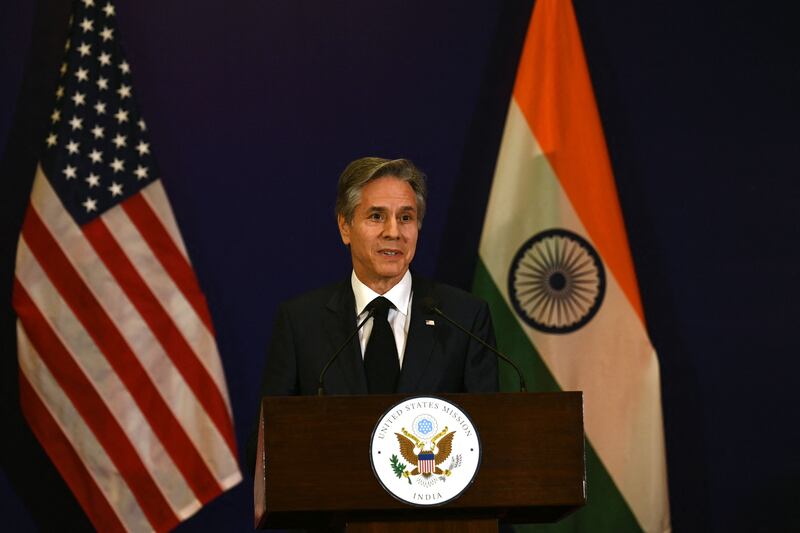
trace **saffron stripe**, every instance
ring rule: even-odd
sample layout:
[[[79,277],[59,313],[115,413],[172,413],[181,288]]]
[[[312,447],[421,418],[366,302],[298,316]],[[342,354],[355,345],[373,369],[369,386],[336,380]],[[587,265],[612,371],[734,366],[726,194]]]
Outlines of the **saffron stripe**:
[[[231,419],[228,414],[227,406],[219,392],[218,387],[154,295],[111,234],[100,217],[81,227],[87,239],[161,344],[223,437],[231,452],[235,456],[236,450]],[[216,482],[193,447],[194,455],[192,459],[193,467],[185,464],[179,467],[189,480],[192,468],[201,468],[197,473],[200,482],[198,497],[204,502],[218,492]],[[191,444],[187,441],[174,449],[168,446],[171,454],[180,456],[183,448]],[[202,487],[215,487],[214,494],[203,493]],[[182,438],[186,435],[181,431]],[[196,484],[190,481],[194,488]]]
[[[168,529],[180,521],[171,508],[115,418],[76,363],[70,353],[55,334],[18,279],[14,280],[14,306],[31,342],[48,368],[59,370],[53,376],[105,450],[129,486],[151,524],[158,529]],[[28,216],[22,231],[26,241],[30,242],[26,229]]]
[[[148,243],[154,254],[195,310],[197,314],[212,334],[214,330],[204,296],[201,291],[192,268],[188,261],[183,255],[144,198],[138,194],[129,198],[121,205],[133,223]]]
[[[574,11],[571,2],[560,0],[539,0],[535,6],[520,59],[513,95],[532,132],[548,159],[582,222],[604,261],[613,272],[634,309],[644,324],[644,319],[638,287],[609,157]]]
[[[19,372],[20,400],[22,410],[33,432],[84,510],[92,524],[98,531],[111,532],[122,532],[126,531],[119,519],[70,443],[37,394],[24,374]]]

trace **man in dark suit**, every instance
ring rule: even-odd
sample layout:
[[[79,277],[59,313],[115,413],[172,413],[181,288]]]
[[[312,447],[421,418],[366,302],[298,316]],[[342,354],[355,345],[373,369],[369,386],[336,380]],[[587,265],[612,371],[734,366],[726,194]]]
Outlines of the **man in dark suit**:
[[[449,286],[414,277],[409,329],[403,363],[394,392],[403,393],[470,392],[494,392],[498,390],[496,357],[465,335],[422,306],[424,296],[431,296],[443,312],[493,346],[494,338],[488,306],[470,294]],[[336,285],[315,291],[284,303],[279,310],[264,374],[262,394],[281,395],[316,395],[320,373],[326,362],[357,326],[353,291],[349,279]],[[326,394],[369,394],[362,353],[358,340],[354,338],[338,356],[326,374],[324,384]]]
[[[363,326],[339,354],[325,376],[324,387],[327,394],[480,392],[498,391],[497,361],[495,355],[427,309],[423,303],[433,301],[439,309],[492,346],[495,341],[488,307],[485,302],[459,289],[412,276],[409,271],[425,212],[426,190],[424,176],[410,161],[367,157],[352,162],[341,175],[338,188],[336,210],[341,239],[351,252],[353,268],[350,278],[338,284],[308,293],[282,304],[277,315],[262,381],[262,395],[316,395],[320,373],[328,360],[363,321]]]
[[[336,210],[339,232],[353,259],[353,271],[350,278],[338,284],[311,292],[280,305],[264,372],[262,395],[316,394],[320,374],[327,361],[364,320],[363,326],[337,357],[325,376],[324,387],[328,394],[472,392],[492,392],[497,390],[497,360],[493,354],[424,307],[424,302],[434,301],[443,312],[493,346],[494,337],[487,303],[461,290],[413,276],[409,273],[426,207],[425,177],[410,160],[367,157],[351,162],[340,176],[336,202]],[[385,303],[383,313],[370,310]]]
[[[367,157],[351,162],[339,178],[336,207],[339,232],[353,259],[353,271],[349,278],[337,284],[309,292],[282,304],[278,311],[262,379],[261,395],[316,395],[320,372],[337,349],[343,347],[325,375],[324,385],[326,394],[493,392],[498,390],[497,361],[495,355],[432,312],[429,302],[493,347],[495,342],[489,308],[485,302],[462,290],[414,276],[409,271],[426,208],[425,176],[407,159],[388,160],[375,157]],[[248,445],[248,462],[253,466],[255,455],[255,432]],[[361,322],[364,326],[345,344]]]

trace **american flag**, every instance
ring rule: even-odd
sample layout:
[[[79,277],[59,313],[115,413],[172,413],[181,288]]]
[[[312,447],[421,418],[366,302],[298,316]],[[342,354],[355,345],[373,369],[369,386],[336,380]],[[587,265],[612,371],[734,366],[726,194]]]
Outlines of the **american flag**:
[[[76,1],[59,85],[18,246],[13,302],[17,315],[21,405],[28,423],[94,525],[100,531],[166,531],[196,512],[202,505],[240,481],[230,402],[209,314],[163,188],[146,126],[135,102],[130,68],[120,48],[113,4],[100,0]]]
[[[418,455],[418,466],[421,474],[429,474],[433,472],[435,468],[435,454],[428,452],[423,452]]]

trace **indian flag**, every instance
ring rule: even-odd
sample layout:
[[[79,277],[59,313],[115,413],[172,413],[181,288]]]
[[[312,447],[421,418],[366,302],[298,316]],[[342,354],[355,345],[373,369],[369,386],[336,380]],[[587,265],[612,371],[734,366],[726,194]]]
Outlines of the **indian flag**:
[[[610,163],[572,6],[568,0],[538,0],[533,12],[518,70],[497,162],[480,245],[475,291],[490,301],[500,349],[514,358],[524,371],[531,389],[547,391],[580,390],[584,392],[588,490],[588,506],[547,530],[606,532],[666,532],[671,530],[669,513],[658,360],[646,330],[642,307]],[[515,391],[519,384],[511,371],[501,376],[502,388]]]

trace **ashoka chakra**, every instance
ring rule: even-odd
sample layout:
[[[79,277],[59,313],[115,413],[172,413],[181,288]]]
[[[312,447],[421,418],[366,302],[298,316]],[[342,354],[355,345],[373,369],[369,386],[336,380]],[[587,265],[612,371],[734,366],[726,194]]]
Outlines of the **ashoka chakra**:
[[[508,290],[514,309],[527,324],[536,329],[548,333],[567,333],[577,330],[590,321],[601,305],[605,290],[605,272],[599,256],[592,246],[581,236],[563,229],[549,229],[533,236],[522,245],[513,259],[509,273]]]

